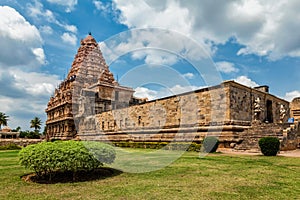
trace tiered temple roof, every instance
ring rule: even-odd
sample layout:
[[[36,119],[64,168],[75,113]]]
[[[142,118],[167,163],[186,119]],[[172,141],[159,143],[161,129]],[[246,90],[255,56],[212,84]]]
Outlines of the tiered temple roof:
[[[46,123],[47,127],[47,134],[48,138],[56,138],[67,139],[72,138],[76,135],[78,130],[75,128],[74,119],[74,115],[78,114],[82,101],[82,94],[86,94],[89,92],[82,92],[87,91],[94,93],[93,105],[96,107],[92,109],[98,112],[105,111],[114,107],[122,105],[128,105],[134,91],[130,88],[121,86],[116,82],[106,63],[98,44],[90,33],[86,38],[81,40],[80,45],[76,54],[70,70],[66,79],[62,81],[58,88],[55,91],[54,95],[50,99],[46,111],[47,115],[47,119]],[[118,96],[125,96],[125,99],[115,99],[114,91],[118,90]],[[119,95],[120,92],[126,95]],[[90,100],[87,102],[91,102],[91,98]]]

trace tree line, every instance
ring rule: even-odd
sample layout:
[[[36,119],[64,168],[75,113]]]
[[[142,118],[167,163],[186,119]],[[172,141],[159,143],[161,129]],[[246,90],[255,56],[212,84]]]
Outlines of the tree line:
[[[20,126],[19,125],[16,129],[12,129],[13,132],[20,132],[20,137],[23,138],[36,138],[34,139],[40,138],[41,134],[40,131],[42,124],[42,122],[40,118],[38,117],[34,117],[30,122],[30,128],[34,128],[34,131],[28,131],[30,130],[22,131]],[[9,116],[2,112],[0,112],[0,131],[2,128],[2,126],[7,126],[9,120]],[[43,132],[42,134],[44,134]],[[44,131],[45,133],[45,130]]]

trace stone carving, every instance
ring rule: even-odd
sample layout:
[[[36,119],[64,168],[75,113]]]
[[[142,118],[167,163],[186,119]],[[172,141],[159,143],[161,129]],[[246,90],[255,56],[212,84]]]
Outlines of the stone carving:
[[[76,117],[80,117],[84,115],[85,111],[85,98],[86,97],[83,96],[79,97],[78,101],[79,103],[78,114],[76,116]]]
[[[254,120],[260,120],[260,115],[263,109],[262,108],[260,103],[260,99],[261,98],[257,97],[254,102]]]
[[[71,139],[75,137],[78,132],[80,132],[81,123],[84,125],[85,118],[111,109],[112,105],[113,105],[117,108],[127,107],[129,103],[133,105],[139,103],[139,99],[133,97],[134,90],[131,88],[122,86],[118,84],[105,61],[102,55],[102,53],[96,40],[89,34],[85,39],[81,40],[81,44],[76,54],[70,70],[67,77],[62,82],[55,91],[54,96],[50,98],[46,112],[48,117],[46,122],[47,128],[47,139],[55,138],[58,139]],[[119,98],[115,99],[114,95],[117,90]],[[95,128],[95,126],[88,127],[89,130],[91,127]],[[62,110],[66,110],[63,113]],[[75,125],[79,125],[76,128]]]
[[[283,104],[282,105],[281,103],[279,112],[280,114],[280,123],[283,123],[286,115],[286,110]]]

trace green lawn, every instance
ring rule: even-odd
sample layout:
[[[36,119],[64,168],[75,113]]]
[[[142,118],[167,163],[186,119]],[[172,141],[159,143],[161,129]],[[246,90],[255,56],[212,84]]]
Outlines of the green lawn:
[[[18,151],[0,151],[0,199],[99,199],[300,199],[300,158],[273,157],[253,156],[233,156],[221,154],[212,154],[200,159],[196,152],[185,153],[181,158],[166,167],[156,171],[145,173],[123,173],[103,179],[86,182],[47,184],[28,183],[21,181],[20,176],[31,172],[18,165]],[[136,150],[137,152],[146,150]]]

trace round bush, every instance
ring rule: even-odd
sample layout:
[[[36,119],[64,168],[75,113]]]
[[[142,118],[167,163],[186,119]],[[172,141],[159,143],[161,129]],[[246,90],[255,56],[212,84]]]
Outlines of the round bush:
[[[203,148],[204,152],[210,153],[215,152],[216,152],[216,151],[218,147],[219,142],[218,138],[217,138],[213,136],[207,136],[203,141]]]
[[[56,141],[54,142],[44,142],[28,146],[22,149],[19,154],[20,164],[30,169],[35,171],[38,176],[43,175],[51,174],[57,171],[63,172],[70,171],[74,173],[81,170],[90,171],[100,167],[105,163],[109,164],[113,162],[115,158],[115,152],[113,147],[107,144],[96,142],[64,141]]]
[[[263,155],[268,156],[276,156],[278,152],[280,149],[280,142],[278,138],[274,137],[264,137],[259,140],[259,146]]]

